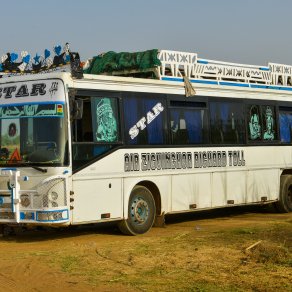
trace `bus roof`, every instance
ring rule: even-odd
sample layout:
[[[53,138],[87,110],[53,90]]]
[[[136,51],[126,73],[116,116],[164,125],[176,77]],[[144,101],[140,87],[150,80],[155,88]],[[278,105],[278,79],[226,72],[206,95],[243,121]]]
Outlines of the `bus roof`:
[[[140,52],[131,53],[127,52],[117,53],[113,52],[109,52],[96,56],[84,63],[85,64],[82,69],[79,54],[71,52],[67,43],[62,50],[61,46],[54,46],[55,57],[50,57],[51,53],[46,49],[43,57],[37,54],[32,60],[26,51],[21,53],[22,58],[21,62],[17,62],[18,55],[14,53],[8,53],[2,56],[0,66],[0,84],[14,82],[52,78],[70,79],[73,82],[79,79],[90,82],[98,83],[98,80],[105,80],[122,83],[138,83],[162,85],[176,84],[179,88],[188,83],[197,87],[227,86],[236,89],[268,90],[290,92],[292,93],[292,66],[282,64],[270,63],[266,66],[250,65],[212,60],[198,58],[198,54],[194,53],[156,49]]]

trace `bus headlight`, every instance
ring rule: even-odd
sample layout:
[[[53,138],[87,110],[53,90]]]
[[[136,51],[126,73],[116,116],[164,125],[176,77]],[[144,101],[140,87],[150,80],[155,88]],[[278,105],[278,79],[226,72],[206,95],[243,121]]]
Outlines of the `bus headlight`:
[[[22,194],[20,197],[21,202],[21,206],[26,208],[30,206],[31,202],[31,201],[28,194]]]
[[[37,191],[42,197],[42,204],[44,208],[49,208],[54,207],[52,208],[63,206],[65,207],[67,204],[66,194],[65,179],[63,178],[54,178],[52,179],[47,179],[44,181],[38,186]]]
[[[58,193],[54,191],[53,191],[49,193],[49,199],[55,201],[58,199]]]
[[[55,191],[50,191],[48,194],[48,199],[49,207],[58,207],[58,193]]]

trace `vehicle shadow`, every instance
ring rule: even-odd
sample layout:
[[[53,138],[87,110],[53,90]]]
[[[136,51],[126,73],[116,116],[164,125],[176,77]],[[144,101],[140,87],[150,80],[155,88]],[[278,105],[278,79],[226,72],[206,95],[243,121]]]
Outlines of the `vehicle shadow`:
[[[171,224],[178,223],[186,221],[191,221],[207,219],[212,219],[216,218],[221,219],[228,218],[240,215],[251,213],[275,213],[277,212],[273,205],[266,204],[268,205],[258,205],[240,206],[236,206],[221,208],[193,211],[185,213],[170,214],[165,216],[165,224]]]
[[[1,234],[0,241],[21,243],[30,242],[38,242],[50,240],[54,240],[68,238],[73,238],[86,235],[97,235],[113,237],[125,236],[119,230],[116,222],[108,222],[106,223],[102,223],[56,228],[42,227],[42,226],[32,229],[21,227],[17,227],[13,228],[8,226],[3,226],[3,233]],[[217,218],[219,219],[230,218],[249,213],[275,213],[273,206],[267,205],[264,206],[260,205],[256,205],[252,206],[246,206],[221,208],[209,210],[196,211],[185,213],[170,214],[165,216],[165,224],[170,225],[183,222]]]
[[[90,224],[86,225],[74,226],[62,227],[56,228],[43,226],[39,226],[35,228],[15,227],[4,226],[3,231],[0,238],[0,241],[11,242],[23,243],[28,242],[37,242],[69,238],[75,238],[80,236],[97,234],[98,235],[118,236],[122,236],[117,226],[117,223],[109,222],[108,223]]]

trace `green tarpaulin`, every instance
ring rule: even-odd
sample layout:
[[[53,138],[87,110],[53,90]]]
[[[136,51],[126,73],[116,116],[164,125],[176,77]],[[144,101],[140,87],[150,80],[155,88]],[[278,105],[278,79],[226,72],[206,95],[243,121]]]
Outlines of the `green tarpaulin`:
[[[115,71],[120,71],[139,70],[144,71],[161,65],[161,61],[157,58],[158,50],[153,48],[153,50],[149,50],[141,52],[133,52],[135,53],[123,52],[118,53],[111,51],[104,54],[93,57],[93,59],[88,69],[84,69],[84,73],[89,74],[94,74],[111,73]]]

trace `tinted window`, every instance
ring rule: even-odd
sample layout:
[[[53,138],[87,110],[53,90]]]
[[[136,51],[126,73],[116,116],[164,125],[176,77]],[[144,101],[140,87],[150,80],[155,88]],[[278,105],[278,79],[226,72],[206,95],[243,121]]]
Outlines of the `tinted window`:
[[[101,98],[92,97],[91,100],[92,128],[93,132],[93,142],[116,142],[119,140],[118,133],[118,120],[117,101],[116,99],[110,98],[105,97]]]
[[[116,98],[100,97],[80,97],[83,101],[83,114],[82,119],[74,120],[74,124],[73,139],[74,142],[85,142],[108,143],[115,143],[120,140],[119,129],[118,101]]]
[[[275,107],[273,106],[262,106],[262,110],[263,130],[263,140],[271,140],[269,141],[275,140],[277,139],[276,122],[275,116],[276,117],[275,111]]]
[[[251,141],[258,141],[262,140],[269,141],[277,140],[277,131],[276,118],[275,107],[270,105],[248,105],[248,122],[247,126],[248,130],[248,139]]]
[[[209,103],[210,111],[210,119],[211,139],[212,143],[217,144],[240,144],[244,143],[245,139],[244,130],[244,123],[243,104],[236,102],[219,102],[215,101]]]
[[[164,120],[165,116],[165,107],[164,100],[162,99],[150,97],[140,98],[132,95],[124,98],[124,107],[125,133],[125,137],[126,143],[130,144],[147,145],[163,144],[165,141],[165,134],[166,132],[164,128],[165,126]]]
[[[170,123],[171,135],[172,143],[177,145],[192,144],[202,144],[208,142],[208,136],[207,113],[206,109],[195,108],[197,106],[191,103],[186,105],[185,103],[183,107],[171,108],[170,111]],[[179,106],[179,104],[172,103],[175,106]]]
[[[291,143],[292,125],[292,111],[281,110],[280,108],[279,117],[280,135],[280,139],[282,143]]]
[[[260,106],[258,105],[250,105],[248,108],[248,139],[252,141],[257,140],[261,140],[262,138],[262,121],[261,117]]]
[[[110,98],[105,96],[103,97],[78,97],[83,100],[83,115],[81,120],[74,120],[74,124],[72,133],[73,145],[72,143],[73,166],[74,170],[80,167],[104,153],[117,146],[120,140],[118,105],[118,101],[117,98]]]

